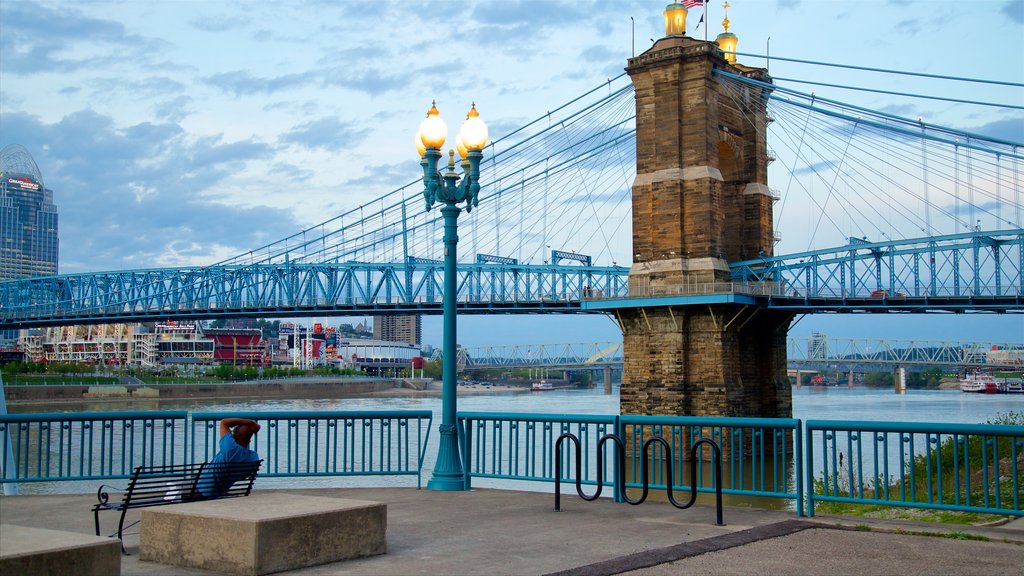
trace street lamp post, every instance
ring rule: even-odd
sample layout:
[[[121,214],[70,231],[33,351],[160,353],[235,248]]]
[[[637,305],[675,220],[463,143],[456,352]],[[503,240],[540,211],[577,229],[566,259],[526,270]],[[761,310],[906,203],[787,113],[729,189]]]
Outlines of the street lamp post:
[[[487,127],[479,117],[474,104],[469,111],[456,139],[463,172],[460,177],[455,171],[454,150],[450,150],[447,171],[442,175],[437,168],[447,134],[447,127],[433,103],[415,138],[423,169],[424,195],[427,212],[438,202],[443,204],[441,211],[444,221],[443,355],[442,360],[442,418],[440,426],[439,450],[432,477],[428,484],[428,490],[463,490],[465,486],[456,428],[457,395],[456,376],[456,310],[457,274],[456,270],[457,220],[463,208],[458,205],[464,201],[467,214],[478,204],[479,182],[479,169],[483,148],[487,142]]]

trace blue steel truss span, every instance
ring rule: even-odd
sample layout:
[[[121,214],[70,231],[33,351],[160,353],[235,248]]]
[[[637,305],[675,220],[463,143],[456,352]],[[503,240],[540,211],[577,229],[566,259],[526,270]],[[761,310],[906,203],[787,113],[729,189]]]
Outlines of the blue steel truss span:
[[[134,322],[165,318],[198,319],[238,316],[287,317],[310,315],[441,313],[443,266],[438,263],[420,262],[406,264],[341,263],[232,265],[200,268],[157,269],[42,277],[0,282],[0,326],[17,328],[84,323]],[[620,267],[494,264],[460,264],[458,271],[458,298],[460,313],[507,313],[580,312],[581,294],[625,294],[628,269]]]
[[[978,232],[886,242],[853,241],[841,247],[732,263],[733,284],[683,287],[671,294],[640,293],[627,290],[628,267],[533,265],[490,263],[459,265],[458,295],[460,314],[607,312],[616,307],[650,304],[653,297],[680,305],[733,301],[802,313],[835,312],[1024,312],[1024,229],[993,232]],[[0,282],[0,328],[22,328],[81,323],[133,322],[165,318],[200,319],[239,316],[286,317],[314,315],[441,313],[443,266],[420,261],[403,264],[346,263],[232,265],[195,268],[156,269],[41,277]]]
[[[884,242],[867,242],[852,237],[847,246],[739,262],[730,265],[734,280],[774,287],[765,291],[769,307],[790,309],[801,312],[888,311],[1023,311],[1022,288],[1024,284],[1024,228],[994,232],[976,232]]]

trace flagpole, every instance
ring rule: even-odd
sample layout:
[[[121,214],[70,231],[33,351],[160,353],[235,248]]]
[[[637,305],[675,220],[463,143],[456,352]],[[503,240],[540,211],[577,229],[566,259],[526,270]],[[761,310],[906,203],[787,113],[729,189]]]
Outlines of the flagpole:
[[[705,31],[704,34],[704,40],[707,41],[708,39],[708,29],[709,21],[707,12],[708,10],[709,1],[705,0],[703,4],[704,8],[704,13],[702,17],[704,24]]]

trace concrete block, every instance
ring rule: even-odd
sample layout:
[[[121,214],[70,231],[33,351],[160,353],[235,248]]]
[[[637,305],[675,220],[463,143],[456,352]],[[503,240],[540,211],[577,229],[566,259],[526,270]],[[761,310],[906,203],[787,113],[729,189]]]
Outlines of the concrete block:
[[[0,524],[0,574],[8,575],[25,574],[45,574],[51,576],[107,576],[120,574],[121,560],[120,540],[85,534],[5,524]]]
[[[141,510],[140,560],[203,569],[239,575],[258,575],[386,553],[386,504],[368,501],[277,493],[264,493],[247,497],[188,503]]]

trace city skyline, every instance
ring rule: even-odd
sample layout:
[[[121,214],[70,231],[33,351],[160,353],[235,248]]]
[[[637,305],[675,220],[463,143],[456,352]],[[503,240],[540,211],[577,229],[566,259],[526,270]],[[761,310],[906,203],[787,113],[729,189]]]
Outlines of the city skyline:
[[[0,123],[5,144],[22,143],[34,155],[61,208],[62,272],[208,264],[281,237],[417,179],[419,169],[411,138],[431,98],[436,98],[451,126],[473,99],[496,135],[621,73],[627,57],[650,47],[649,38],[661,37],[664,1],[585,5],[572,2],[470,2],[454,29],[447,24],[450,14],[426,12],[409,3],[306,3],[272,7],[233,2],[197,3],[29,2],[16,0],[0,6],[5,25],[0,31]],[[742,52],[988,79],[1024,80],[1024,2],[1017,0],[972,3],[899,1],[850,3],[785,1],[733,3],[729,15]],[[868,107],[1024,142],[1024,115],[1019,110],[986,108],[817,88],[816,92]],[[569,334],[612,335],[619,329],[605,317],[460,318],[460,343],[474,345],[541,336],[555,341],[581,341]],[[842,321],[815,316],[798,323],[793,335],[816,329],[838,337],[856,329],[936,334],[948,329],[948,320],[919,316],[913,319],[842,317]],[[947,85],[899,77],[889,89],[1023,105],[1020,89]],[[995,339],[1024,339],[1024,319],[959,317],[956,332]],[[864,75],[822,69],[819,80],[832,83],[848,73],[852,84],[873,85]],[[423,326],[424,343],[440,344],[440,318],[426,317]],[[708,7],[709,39],[721,31],[722,7],[716,2]],[[704,28],[695,28],[701,9],[692,10],[687,34],[703,38]],[[772,74],[794,75],[786,62],[771,62]],[[803,250],[796,242],[779,253]]]

